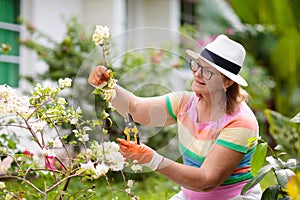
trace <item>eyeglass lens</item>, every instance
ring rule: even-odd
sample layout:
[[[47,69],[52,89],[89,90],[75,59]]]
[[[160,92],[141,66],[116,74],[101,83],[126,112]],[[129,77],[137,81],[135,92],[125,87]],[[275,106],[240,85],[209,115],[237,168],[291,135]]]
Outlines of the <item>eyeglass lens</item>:
[[[200,73],[202,77],[208,80],[210,80],[212,76],[214,73],[210,70],[205,67],[201,66],[197,61],[193,60],[190,61],[190,66],[191,70],[195,73],[196,72],[200,69]]]

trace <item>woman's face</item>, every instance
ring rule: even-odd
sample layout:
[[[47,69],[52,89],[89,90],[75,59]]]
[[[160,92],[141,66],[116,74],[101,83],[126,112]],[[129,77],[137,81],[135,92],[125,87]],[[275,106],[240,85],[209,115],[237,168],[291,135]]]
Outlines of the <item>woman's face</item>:
[[[219,92],[223,92],[224,94],[224,81],[225,79],[223,75],[213,67],[206,62],[200,59],[194,61],[190,63],[195,66],[194,69],[199,69],[195,71],[193,71],[194,77],[194,79],[192,85],[192,89],[196,94],[197,96],[208,95],[212,95]]]

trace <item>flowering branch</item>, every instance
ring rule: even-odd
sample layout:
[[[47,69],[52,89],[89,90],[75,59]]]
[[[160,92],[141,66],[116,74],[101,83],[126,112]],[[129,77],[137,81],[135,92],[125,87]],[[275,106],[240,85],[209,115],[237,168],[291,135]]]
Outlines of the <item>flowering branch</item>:
[[[71,87],[71,79],[67,79],[58,80],[58,87],[53,88],[48,85],[37,84],[31,93],[32,97],[20,97],[15,90],[6,85],[0,85],[0,128],[16,127],[29,131],[33,140],[39,147],[41,151],[34,153],[25,150],[23,154],[11,154],[12,160],[16,165],[7,170],[5,174],[0,177],[3,179],[14,178],[32,186],[37,192],[46,197],[49,192],[56,188],[61,200],[64,193],[66,193],[71,179],[75,177],[82,177],[83,181],[97,179],[105,175],[110,170],[115,171],[119,171],[123,169],[125,164],[124,159],[119,151],[119,146],[114,142],[103,142],[100,144],[96,141],[89,141],[88,132],[92,130],[90,127],[94,127],[97,121],[83,121],[81,109],[68,108],[66,100],[62,97],[57,96],[67,87]],[[45,181],[43,186],[37,186],[30,181],[27,177],[31,173],[44,175],[45,171],[53,176],[54,182],[50,184]],[[59,127],[64,124],[68,124],[75,128],[71,131],[77,140],[67,141],[68,135],[61,134]],[[78,145],[78,143],[82,144],[84,151],[79,153],[72,158],[67,145]],[[52,138],[46,132],[46,127],[51,128],[58,137]],[[0,146],[0,152],[1,156],[11,156],[7,151],[7,147],[2,150]],[[6,195],[19,197],[18,192],[6,191]],[[57,155],[56,150],[60,150],[64,149],[65,158]],[[44,191],[38,189],[44,186]],[[44,159],[44,166],[40,161]]]
[[[84,120],[81,109],[69,107],[66,99],[60,95],[62,91],[72,86],[72,80],[68,78],[58,80],[57,87],[51,87],[47,84],[44,85],[38,84],[34,87],[30,97],[26,96],[19,96],[16,90],[6,85],[0,85],[0,130],[4,129],[16,131],[15,127],[19,128],[18,132],[23,129],[25,134],[29,132],[32,141],[38,146],[38,150],[32,152],[27,149],[18,149],[19,147],[14,141],[8,133],[6,138],[13,144],[0,146],[0,156],[10,158],[13,164],[4,171],[0,178],[2,180],[15,179],[31,186],[37,196],[46,199],[51,191],[56,190],[53,195],[60,199],[68,195],[68,188],[72,178],[79,177],[83,181],[94,180],[104,176],[110,190],[114,190],[122,192],[132,199],[138,198],[130,191],[133,183],[130,179],[127,184],[125,176],[122,171],[126,163],[124,158],[119,151],[119,146],[116,142],[104,141],[104,135],[108,133],[108,129],[112,124],[109,113],[114,110],[110,102],[115,94],[115,87],[117,80],[114,79],[114,73],[105,57],[109,54],[109,42],[110,36],[108,28],[97,26],[93,39],[97,45],[101,47],[105,66],[108,67],[110,76],[103,87],[95,89],[97,120]],[[0,197],[22,199],[27,192],[32,193],[29,191],[18,191],[18,187],[11,187],[11,190],[1,190],[6,187],[4,182],[0,181],[0,193]],[[109,181],[107,173],[110,171],[121,172],[124,183],[125,190],[113,188]],[[102,135],[102,141],[89,140],[89,132],[97,126],[100,126]],[[41,183],[32,182],[30,175],[36,175],[33,177],[48,177]],[[61,133],[61,129],[66,127],[65,125],[71,129],[69,135]],[[78,152],[71,148],[74,144],[79,150]],[[89,189],[80,192],[88,192]],[[105,124],[108,120],[109,124]],[[47,133],[51,130],[51,134]]]

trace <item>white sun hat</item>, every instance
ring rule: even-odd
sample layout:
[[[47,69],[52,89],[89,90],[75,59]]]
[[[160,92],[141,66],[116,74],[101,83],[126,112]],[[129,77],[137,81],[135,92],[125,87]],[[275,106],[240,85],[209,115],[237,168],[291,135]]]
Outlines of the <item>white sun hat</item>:
[[[195,52],[191,50],[186,50],[186,53],[191,57],[195,59],[202,59],[215,68],[220,72],[235,82],[243,86],[248,86],[247,82],[239,74],[240,70],[244,61],[246,54],[244,47],[240,44],[230,39],[226,35],[220,34],[215,40],[210,43],[202,50],[200,54]]]

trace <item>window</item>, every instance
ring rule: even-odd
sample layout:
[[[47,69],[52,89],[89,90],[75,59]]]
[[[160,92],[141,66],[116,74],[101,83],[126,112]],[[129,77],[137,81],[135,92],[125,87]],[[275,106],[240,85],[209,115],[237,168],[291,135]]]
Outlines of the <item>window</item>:
[[[196,25],[197,23],[196,10],[196,5],[198,1],[199,0],[181,0],[181,25],[187,24],[192,25]]]
[[[20,14],[20,0],[0,0],[0,40],[2,43],[6,43],[11,46],[11,50],[8,55],[0,55],[0,84],[7,84],[13,87],[18,87],[19,73],[19,41],[18,43],[20,32],[20,27],[17,23],[17,19]]]

